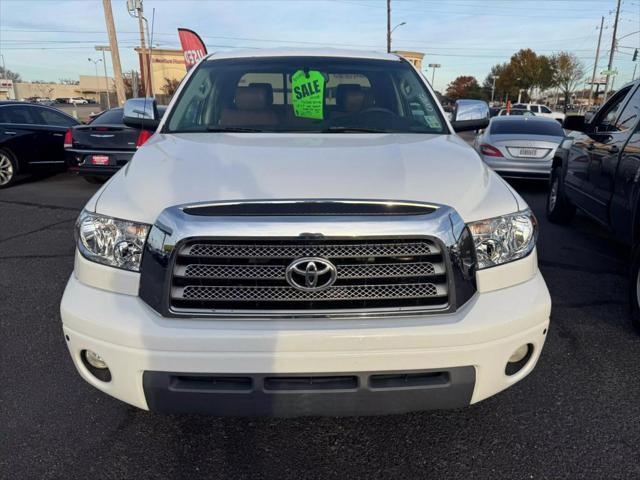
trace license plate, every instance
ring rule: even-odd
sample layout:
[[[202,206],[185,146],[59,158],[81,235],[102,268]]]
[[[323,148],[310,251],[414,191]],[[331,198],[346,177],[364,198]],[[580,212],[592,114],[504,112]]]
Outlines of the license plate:
[[[534,158],[538,156],[538,152],[537,149],[527,148],[520,148],[519,151],[519,156],[524,157],[534,157]]]
[[[94,165],[109,165],[110,160],[109,156],[101,155],[93,155],[91,158],[91,164]]]

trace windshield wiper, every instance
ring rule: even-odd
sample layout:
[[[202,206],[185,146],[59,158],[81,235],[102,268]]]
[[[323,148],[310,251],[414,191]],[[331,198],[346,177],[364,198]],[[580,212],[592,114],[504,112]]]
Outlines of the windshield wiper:
[[[371,128],[351,127],[331,126],[333,127],[328,127],[322,130],[321,129],[321,133],[348,133],[352,132],[361,133],[390,133],[390,130],[384,130]]]
[[[241,133],[261,133],[266,131],[264,130],[254,128],[240,127],[226,127],[208,126],[207,129],[208,132],[218,132]]]

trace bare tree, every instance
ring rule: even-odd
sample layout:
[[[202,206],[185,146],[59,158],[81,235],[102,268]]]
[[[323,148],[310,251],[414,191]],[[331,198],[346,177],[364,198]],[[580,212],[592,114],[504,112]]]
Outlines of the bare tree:
[[[20,74],[19,74],[8,69],[5,70],[4,68],[0,66],[0,78],[12,80],[14,82],[21,82],[22,80]]]
[[[566,114],[567,106],[570,101],[571,95],[577,88],[579,83],[584,76],[585,72],[583,63],[579,60],[575,54],[567,52],[560,52],[554,55],[552,60],[555,67],[555,83],[560,89],[564,97],[564,111]]]
[[[77,80],[72,79],[68,78],[60,78],[59,81],[60,84],[65,85],[79,85],[80,82]]]
[[[164,80],[164,83],[161,89],[166,95],[171,96],[174,94],[180,84],[180,80],[176,79],[167,78],[165,76]]]

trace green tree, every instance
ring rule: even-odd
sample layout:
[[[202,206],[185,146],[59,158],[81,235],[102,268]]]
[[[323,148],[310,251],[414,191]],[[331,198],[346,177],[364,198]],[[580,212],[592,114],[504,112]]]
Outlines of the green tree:
[[[523,89],[529,92],[535,87],[536,87],[539,81],[539,72],[540,62],[536,53],[530,49],[522,49],[511,57],[510,66],[513,70],[513,74],[515,75],[515,84],[519,89]]]
[[[490,72],[486,77],[483,83],[482,88],[487,99],[491,99],[492,95],[492,91],[494,84],[494,77],[496,77],[495,82],[494,100],[499,100],[504,97],[504,85],[500,83],[500,79],[504,76],[509,64],[505,63],[493,65]]]
[[[550,88],[555,86],[556,78],[556,64],[553,57],[548,57],[543,55],[538,57],[539,66],[537,86],[540,90],[546,90]]]
[[[483,85],[485,91],[490,93],[493,80],[492,76],[497,75],[495,99],[504,99],[504,97],[516,98],[521,90],[525,91],[525,98],[530,98],[534,89],[545,90],[555,85],[556,80],[554,59],[544,55],[537,55],[532,49],[522,49],[512,55],[508,63],[497,64],[493,66]]]

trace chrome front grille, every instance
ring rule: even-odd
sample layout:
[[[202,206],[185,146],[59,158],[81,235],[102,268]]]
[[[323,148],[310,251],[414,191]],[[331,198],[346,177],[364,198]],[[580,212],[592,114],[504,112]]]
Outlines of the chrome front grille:
[[[284,240],[223,240],[190,239],[177,246],[171,277],[169,308],[175,312],[198,312],[205,313],[261,311],[359,310],[412,308],[441,310],[448,307],[450,299],[446,256],[440,243],[432,239],[380,239],[317,240],[295,238]],[[334,264],[337,272],[335,283],[324,290],[308,291],[295,288],[286,281],[286,269],[293,261],[304,257],[320,257]]]
[[[178,265],[174,271],[174,276],[189,278],[208,278],[236,280],[255,279],[285,279],[286,266],[282,265],[228,265],[206,264]],[[417,277],[444,274],[444,267],[442,263],[421,262],[415,263],[357,264],[337,266],[337,279],[358,278],[387,277],[395,278],[400,277]]]
[[[435,245],[424,242],[392,243],[356,243],[352,244],[346,243],[337,244],[332,242],[327,244],[284,244],[280,245],[266,244],[226,244],[196,243],[185,248],[182,252],[186,255],[204,257],[216,257],[263,258],[291,258],[312,256],[323,257],[333,257],[342,258],[371,256],[380,257],[390,257],[402,255],[427,255],[439,253],[439,249]]]
[[[251,302],[284,301],[288,302],[305,301],[367,300],[372,299],[400,299],[443,296],[447,294],[445,289],[438,290],[438,286],[431,283],[423,283],[419,284],[365,285],[333,286],[329,289],[316,292],[301,291],[290,287],[274,286],[255,287],[251,286],[188,286],[178,290],[180,296],[186,300],[190,299],[212,301],[247,301]]]

